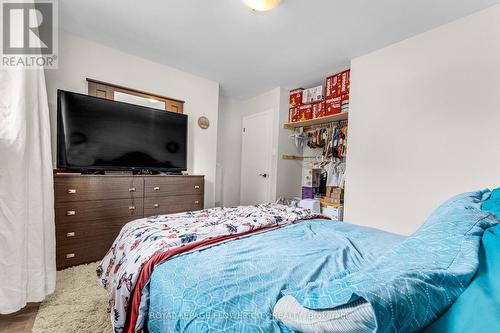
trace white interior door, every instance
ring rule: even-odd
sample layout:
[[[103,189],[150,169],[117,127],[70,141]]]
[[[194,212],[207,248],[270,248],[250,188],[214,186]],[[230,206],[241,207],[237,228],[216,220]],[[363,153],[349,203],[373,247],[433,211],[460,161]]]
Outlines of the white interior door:
[[[241,174],[241,187],[240,200],[242,205],[250,205],[262,203],[266,203],[270,201],[270,181],[272,148],[272,132],[273,112],[272,110],[248,116],[243,118]]]

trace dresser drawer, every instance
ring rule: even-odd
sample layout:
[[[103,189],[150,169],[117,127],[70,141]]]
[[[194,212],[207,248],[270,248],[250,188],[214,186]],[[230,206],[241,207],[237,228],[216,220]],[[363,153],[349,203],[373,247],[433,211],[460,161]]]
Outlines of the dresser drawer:
[[[132,219],[125,217],[120,218],[68,223],[56,223],[56,254],[57,268],[59,269],[77,264],[95,261],[102,259],[105,255],[118,235],[123,226]]]
[[[93,200],[112,199],[117,199],[135,197],[143,197],[144,182],[143,178],[127,176],[74,176],[56,176],[54,179],[54,184],[55,198],[56,202],[67,202]]]
[[[145,178],[145,197],[156,197],[178,195],[203,195],[204,191],[204,177],[180,176],[161,176],[159,177],[149,177]]]
[[[151,216],[156,215],[177,213],[181,212],[201,210],[204,206],[203,197],[202,195],[179,195],[181,196],[159,197],[149,198],[145,198],[144,203],[144,216]]]
[[[131,220],[141,218],[143,215],[143,198],[137,198],[135,199],[123,199],[103,200],[93,201],[71,202],[64,202],[56,203],[55,213],[56,223],[67,222],[71,223],[102,219],[109,219],[121,217],[126,217]]]

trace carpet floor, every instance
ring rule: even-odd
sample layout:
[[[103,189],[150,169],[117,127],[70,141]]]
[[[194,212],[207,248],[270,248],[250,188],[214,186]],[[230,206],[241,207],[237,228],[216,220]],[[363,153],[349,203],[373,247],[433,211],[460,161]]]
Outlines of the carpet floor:
[[[93,262],[92,264],[82,265],[57,272],[57,281],[55,293],[49,296],[40,306],[32,331],[34,333],[100,332],[105,333],[112,332],[111,325],[110,316],[107,312],[107,302],[108,300],[106,291],[98,285],[95,270],[98,264]]]

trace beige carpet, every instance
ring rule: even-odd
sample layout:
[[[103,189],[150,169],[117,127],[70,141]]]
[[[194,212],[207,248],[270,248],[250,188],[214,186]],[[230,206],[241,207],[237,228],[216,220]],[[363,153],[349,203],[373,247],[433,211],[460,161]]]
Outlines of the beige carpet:
[[[105,290],[98,285],[95,270],[98,264],[96,263],[85,265],[81,265],[64,270],[57,273],[57,283],[55,293],[49,296],[41,305],[35,320],[32,332],[37,333],[102,332],[112,332],[110,318],[107,312],[107,295]]]

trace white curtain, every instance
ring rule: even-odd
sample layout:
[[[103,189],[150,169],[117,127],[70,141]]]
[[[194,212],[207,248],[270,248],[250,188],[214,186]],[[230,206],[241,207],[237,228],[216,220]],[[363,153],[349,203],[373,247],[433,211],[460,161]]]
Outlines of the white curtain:
[[[24,307],[27,302],[39,302],[55,290],[55,240],[50,125],[46,87],[43,69],[0,69],[0,314],[12,313]]]

